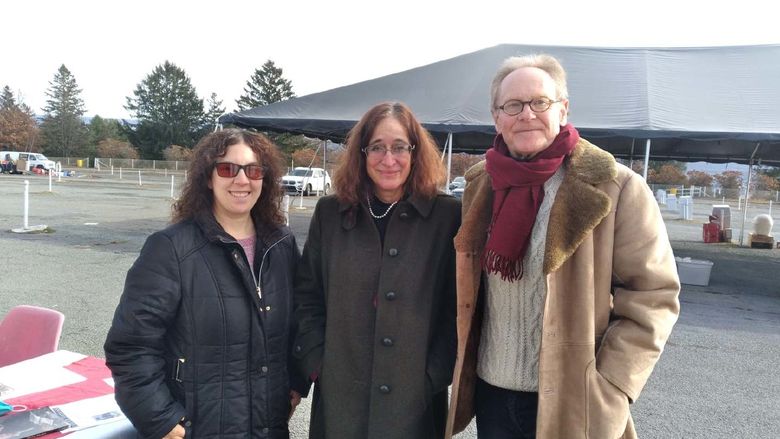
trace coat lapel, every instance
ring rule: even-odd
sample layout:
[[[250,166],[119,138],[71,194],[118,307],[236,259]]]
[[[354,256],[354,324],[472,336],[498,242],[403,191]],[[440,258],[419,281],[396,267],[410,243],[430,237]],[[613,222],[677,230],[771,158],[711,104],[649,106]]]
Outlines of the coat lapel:
[[[566,162],[566,175],[557,193],[550,215],[547,233],[544,264],[544,273],[548,274],[558,269],[566,261],[593,230],[609,213],[612,208],[610,197],[595,186],[617,178],[617,167],[612,155],[594,146],[585,140],[580,139],[570,158]]]

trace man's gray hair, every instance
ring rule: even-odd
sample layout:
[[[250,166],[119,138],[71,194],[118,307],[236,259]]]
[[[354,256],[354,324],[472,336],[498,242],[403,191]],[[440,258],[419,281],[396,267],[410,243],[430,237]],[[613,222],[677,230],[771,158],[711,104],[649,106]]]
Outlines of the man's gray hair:
[[[546,72],[552,79],[555,85],[557,95],[554,99],[568,99],[568,93],[566,79],[566,73],[559,61],[553,56],[545,54],[535,54],[531,55],[510,57],[504,60],[495,75],[491,84],[491,112],[495,111],[498,105],[499,92],[502,81],[511,73],[520,68],[527,67],[533,67],[538,68]]]

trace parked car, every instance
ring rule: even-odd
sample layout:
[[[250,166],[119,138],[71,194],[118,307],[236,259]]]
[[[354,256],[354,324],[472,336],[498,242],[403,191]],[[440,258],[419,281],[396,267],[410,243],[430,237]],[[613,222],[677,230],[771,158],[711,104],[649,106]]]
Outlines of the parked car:
[[[450,191],[451,191],[457,188],[464,188],[465,186],[465,178],[462,176],[457,176],[459,177],[455,177],[449,185],[449,187]]]
[[[287,175],[282,178],[282,186],[288,192],[303,193],[303,195],[309,195],[315,192],[320,192],[327,195],[330,191],[331,183],[331,179],[327,171],[321,168],[296,167]]]
[[[465,187],[458,187],[456,188],[451,190],[451,195],[459,199],[463,197],[463,192],[464,194]]]

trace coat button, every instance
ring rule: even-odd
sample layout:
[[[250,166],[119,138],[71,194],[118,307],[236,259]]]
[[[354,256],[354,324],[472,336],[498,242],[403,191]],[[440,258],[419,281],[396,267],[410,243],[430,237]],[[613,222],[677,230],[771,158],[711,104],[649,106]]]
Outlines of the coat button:
[[[269,432],[269,428],[265,427],[262,429],[262,433],[265,435],[267,435]]]
[[[264,365],[264,366],[261,367],[261,372],[263,373],[267,373],[268,371],[268,367]]]
[[[398,250],[396,248],[392,248],[388,250],[388,254],[392,257],[394,257],[398,255]]]
[[[396,293],[392,291],[390,291],[385,294],[386,300],[391,301],[395,300],[396,298]]]
[[[380,385],[379,387],[379,391],[384,394],[389,394],[391,390],[390,386],[386,385]]]
[[[300,345],[296,345],[298,346],[295,346],[294,351],[298,353],[302,351],[302,347]]]
[[[392,339],[388,337],[386,337],[382,339],[382,344],[387,347],[393,346],[394,343]]]
[[[192,421],[188,420],[187,420],[184,422],[184,426],[188,428],[192,426]]]

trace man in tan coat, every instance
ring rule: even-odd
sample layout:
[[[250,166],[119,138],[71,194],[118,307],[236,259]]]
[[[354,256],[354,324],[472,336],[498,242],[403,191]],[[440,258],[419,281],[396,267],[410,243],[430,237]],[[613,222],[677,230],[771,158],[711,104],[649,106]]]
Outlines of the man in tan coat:
[[[628,407],[638,397],[662,351],[679,313],[679,283],[672,251],[659,210],[645,181],[606,152],[584,140],[567,121],[568,105],[565,72],[555,58],[545,55],[508,58],[497,72],[491,88],[492,112],[498,134],[485,159],[466,173],[462,226],[456,237],[458,298],[458,351],[446,437],[463,430],[476,413],[478,436],[482,438],[583,438],[604,439],[637,437]]]

